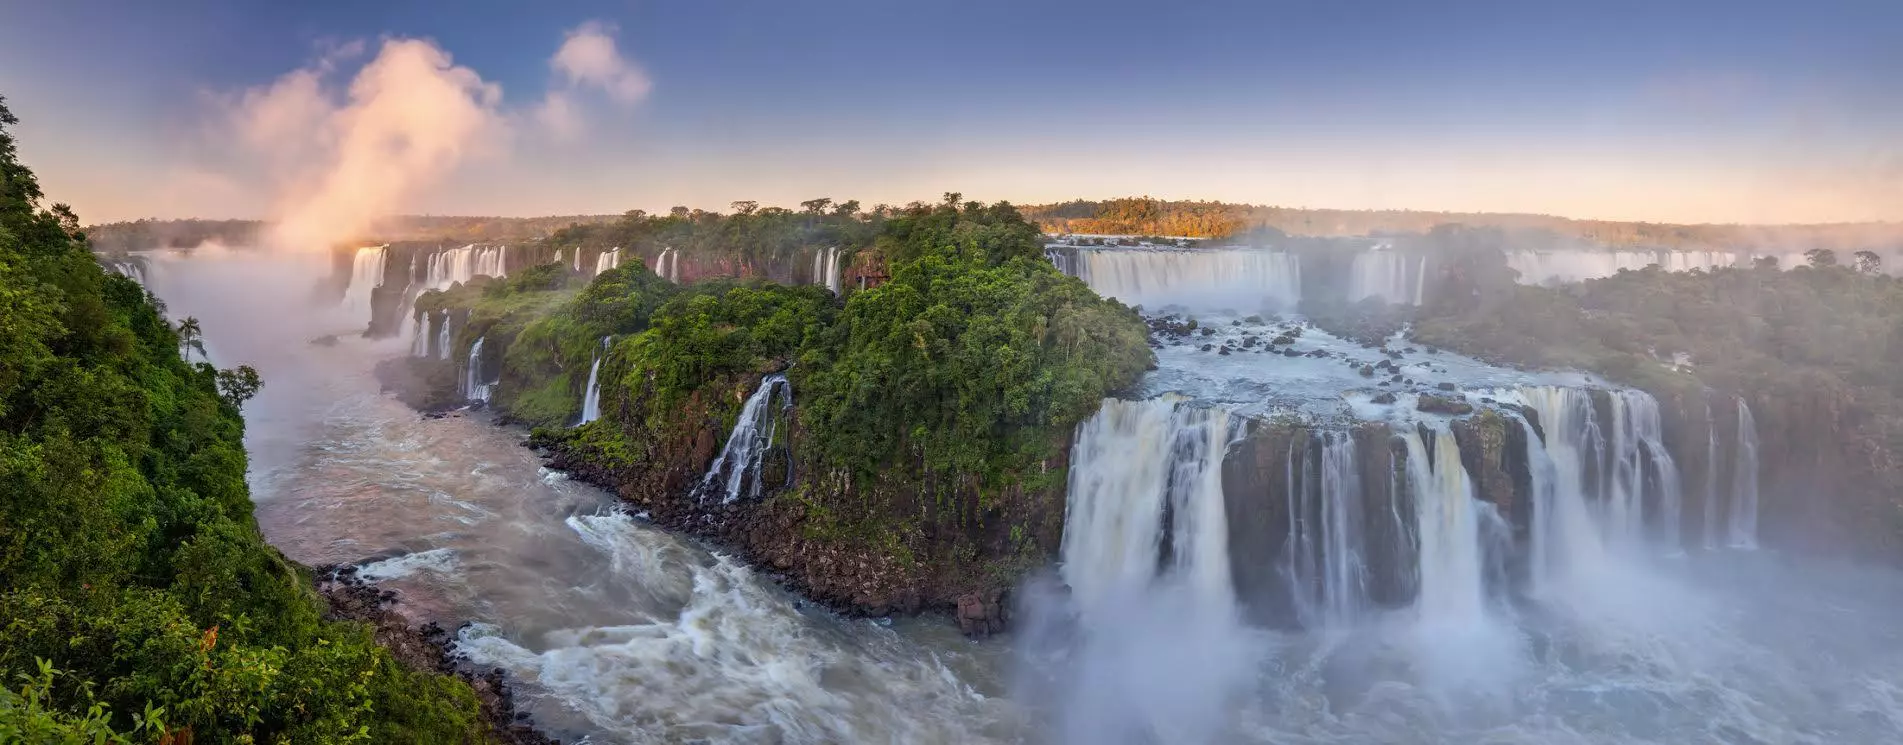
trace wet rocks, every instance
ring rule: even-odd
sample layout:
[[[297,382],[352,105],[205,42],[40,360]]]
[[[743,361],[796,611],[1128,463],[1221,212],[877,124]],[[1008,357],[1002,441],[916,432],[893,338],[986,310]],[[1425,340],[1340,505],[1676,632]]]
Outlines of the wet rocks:
[[[1417,410],[1426,413],[1444,414],[1458,416],[1462,416],[1473,413],[1475,409],[1471,403],[1467,402],[1464,396],[1445,397],[1429,393],[1421,393],[1416,406]]]
[[[1002,632],[1006,628],[1008,611],[1007,598],[1003,590],[995,589],[989,591],[968,593],[957,598],[955,619],[960,631],[968,637],[983,638]]]

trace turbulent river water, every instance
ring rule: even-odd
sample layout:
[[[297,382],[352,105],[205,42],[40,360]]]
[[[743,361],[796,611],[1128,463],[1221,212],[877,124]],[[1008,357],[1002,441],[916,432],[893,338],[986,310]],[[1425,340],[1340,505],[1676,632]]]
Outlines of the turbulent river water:
[[[1527,598],[1442,615],[1417,608],[1364,612],[1309,632],[1274,631],[1242,623],[1224,591],[1185,571],[1107,587],[1076,608],[1033,586],[1022,626],[1007,639],[967,642],[944,619],[846,620],[806,604],[734,560],[616,510],[609,495],[545,470],[514,433],[473,414],[428,420],[378,392],[369,370],[378,357],[405,354],[406,342],[358,340],[362,319],[302,306],[325,262],[208,248],[189,258],[155,255],[149,283],[174,318],[199,317],[215,363],[255,365],[268,383],[246,410],[257,516],[268,538],[298,561],[314,564],[374,559],[364,574],[400,591],[404,613],[463,629],[463,648],[477,665],[506,668],[519,682],[536,722],[565,737],[593,742],[1546,743],[1894,743],[1903,722],[1903,577],[1894,571],[1796,560],[1765,550],[1610,556]],[[333,346],[309,343],[330,333],[341,336]]]

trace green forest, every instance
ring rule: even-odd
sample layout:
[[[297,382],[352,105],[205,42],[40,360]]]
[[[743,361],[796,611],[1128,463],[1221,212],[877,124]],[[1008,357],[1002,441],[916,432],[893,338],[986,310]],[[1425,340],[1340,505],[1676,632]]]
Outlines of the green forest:
[[[900,453],[902,441],[941,466],[987,472],[1018,465],[1030,441],[1047,441],[1085,416],[1106,393],[1131,383],[1151,361],[1141,321],[1131,309],[1094,295],[1081,281],[1060,274],[1043,257],[1039,233],[1008,204],[963,203],[950,194],[944,203],[859,214],[852,202],[828,210],[816,200],[805,211],[741,209],[732,214],[629,215],[613,225],[570,227],[549,239],[557,245],[631,245],[710,246],[748,260],[784,259],[805,247],[832,243],[851,253],[865,252],[892,275],[881,286],[836,298],[822,288],[719,279],[678,287],[632,261],[589,281],[557,264],[419,296],[415,311],[424,318],[448,309],[469,312],[454,345],[464,351],[480,336],[506,349],[497,408],[519,421],[540,426],[566,425],[577,416],[587,373],[604,337],[614,337],[610,368],[629,380],[653,381],[662,400],[671,400],[727,373],[790,365],[809,430],[825,433],[831,457],[870,472]],[[604,407],[619,394],[604,390]]]
[[[101,270],[71,209],[47,202],[32,172],[20,162],[9,127],[18,122],[0,99],[0,640],[0,742],[64,743],[475,742],[486,738],[473,692],[458,679],[403,668],[358,624],[325,621],[308,571],[266,544],[255,524],[247,488],[241,407],[261,383],[249,369],[225,370],[185,361],[180,351],[196,341],[196,321],[167,322],[161,305],[132,280]]]

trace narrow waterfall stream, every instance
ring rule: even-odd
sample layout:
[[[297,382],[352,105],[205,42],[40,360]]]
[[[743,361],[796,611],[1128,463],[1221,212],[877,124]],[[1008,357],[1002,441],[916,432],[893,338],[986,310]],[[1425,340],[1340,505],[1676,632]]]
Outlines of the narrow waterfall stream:
[[[1340,393],[1367,380],[1341,359],[1359,348],[1308,327],[1287,347],[1334,356],[1213,356],[1184,341],[1159,349],[1159,368],[1129,400],[1110,400],[1074,434],[1059,575],[1068,590],[1033,581],[1022,591],[1022,624],[1004,640],[966,641],[943,619],[843,619],[809,604],[732,558],[618,510],[611,496],[546,470],[513,432],[471,411],[427,419],[379,392],[369,369],[378,358],[417,353],[405,341],[356,339],[362,320],[338,307],[285,310],[326,268],[322,257],[279,257],[204,249],[190,257],[150,255],[149,283],[175,317],[199,317],[213,363],[258,366],[267,387],[245,410],[258,521],[272,543],[308,565],[373,559],[363,574],[400,593],[403,613],[457,627],[470,661],[510,672],[536,722],[566,740],[602,743],[692,742],[1369,743],[1883,743],[1903,726],[1903,574],[1755,551],[1685,551],[1661,525],[1680,518],[1677,468],[1657,423],[1658,403],[1639,393],[1492,367],[1450,354],[1402,354],[1392,364],[1421,385],[1452,381],[1505,407],[1532,503],[1524,514],[1489,502],[1472,453],[1449,418],[1416,413],[1412,397],[1387,405]],[[793,388],[769,378],[759,386],[713,485],[719,499],[751,487]],[[1757,435],[1748,406],[1737,403],[1738,435],[1725,439],[1724,542],[1756,535]],[[424,354],[481,363],[481,350],[452,349],[451,316],[423,319]],[[1192,341],[1221,345],[1265,329],[1204,315],[1219,331]],[[1285,623],[1260,622],[1246,611],[1264,596],[1298,611]],[[1248,449],[1293,415],[1306,416],[1299,438]],[[1525,547],[1526,567],[1504,565],[1501,544]],[[334,348],[306,342],[338,333]]]

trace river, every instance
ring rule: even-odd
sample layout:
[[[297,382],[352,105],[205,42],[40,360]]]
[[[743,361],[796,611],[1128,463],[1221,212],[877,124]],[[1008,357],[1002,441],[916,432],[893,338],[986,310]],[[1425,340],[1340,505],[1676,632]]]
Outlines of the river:
[[[1077,626],[1062,603],[1033,603],[1026,624],[1009,639],[967,642],[944,619],[848,620],[814,607],[724,555],[617,510],[609,495],[544,469],[516,431],[492,426],[479,414],[427,419],[378,392],[370,370],[378,358],[405,353],[406,342],[356,339],[362,320],[303,308],[325,259],[206,249],[189,258],[156,255],[149,283],[175,317],[198,317],[213,361],[259,367],[267,385],[246,411],[258,521],[271,542],[307,565],[375,559],[363,573],[400,592],[405,614],[455,627],[473,663],[509,670],[537,723],[565,739],[602,743],[1042,742],[1483,743],[1880,743],[1903,731],[1903,577],[1889,570],[1802,561],[1773,553],[1724,551],[1609,560],[1534,599],[1495,603],[1452,624],[1412,608],[1367,612],[1316,632],[1284,633],[1243,625],[1226,601],[1197,578],[1167,575],[1105,592]]]

